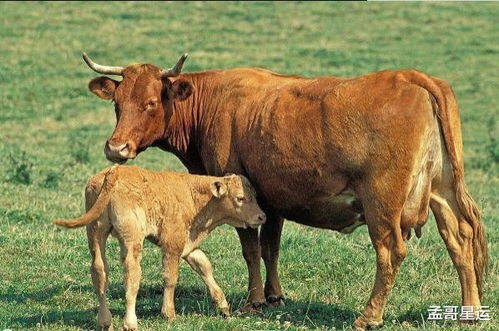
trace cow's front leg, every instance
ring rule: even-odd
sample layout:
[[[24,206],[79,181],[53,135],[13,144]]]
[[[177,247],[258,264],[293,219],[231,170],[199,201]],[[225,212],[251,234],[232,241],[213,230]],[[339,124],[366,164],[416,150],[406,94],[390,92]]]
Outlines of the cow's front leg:
[[[261,227],[260,236],[260,241],[262,256],[265,264],[266,272],[266,279],[264,291],[266,301],[269,306],[278,306],[284,304],[284,297],[282,293],[278,273],[278,262],[280,245],[280,241],[283,224],[283,218],[267,212],[268,217],[267,222]]]
[[[259,311],[265,302],[265,300],[262,281],[260,273],[260,262],[261,254],[258,234],[258,230],[254,229],[246,229],[236,228],[237,232],[239,236],[242,247],[242,252],[248,268],[249,280],[248,289],[249,293],[246,305],[243,309],[244,312]]]

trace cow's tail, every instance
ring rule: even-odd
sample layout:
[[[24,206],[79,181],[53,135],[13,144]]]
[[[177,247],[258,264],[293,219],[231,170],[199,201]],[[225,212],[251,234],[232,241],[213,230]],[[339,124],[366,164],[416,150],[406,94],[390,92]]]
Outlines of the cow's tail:
[[[421,72],[414,70],[401,71],[404,80],[426,89],[435,98],[437,105],[435,110],[441,127],[443,132],[443,138],[449,159],[452,167],[454,191],[460,212],[473,229],[473,250],[474,268],[480,297],[482,297],[483,276],[488,260],[488,254],[487,241],[485,236],[483,224],[481,221],[481,212],[470,195],[464,180],[464,165],[462,153],[462,142],[459,112],[456,99],[451,87],[444,81],[427,75]]]
[[[66,219],[55,219],[53,223],[60,226],[68,228],[75,228],[84,226],[89,224],[98,219],[102,214],[110,199],[110,195],[116,181],[117,175],[115,170],[116,166],[112,166],[107,172],[104,179],[101,189],[96,201],[90,209],[83,215],[77,218],[65,220]]]

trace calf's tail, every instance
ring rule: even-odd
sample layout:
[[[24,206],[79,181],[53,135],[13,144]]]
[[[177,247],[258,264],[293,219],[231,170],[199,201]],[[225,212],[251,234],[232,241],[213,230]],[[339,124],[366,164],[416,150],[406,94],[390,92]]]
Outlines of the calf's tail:
[[[91,208],[83,215],[77,218],[69,219],[68,220],[62,219],[55,219],[53,223],[60,226],[68,228],[75,228],[84,226],[90,224],[101,216],[110,199],[110,195],[116,181],[117,177],[116,171],[114,171],[116,167],[111,167],[113,168],[109,169],[105,176],[104,181],[97,199]]]

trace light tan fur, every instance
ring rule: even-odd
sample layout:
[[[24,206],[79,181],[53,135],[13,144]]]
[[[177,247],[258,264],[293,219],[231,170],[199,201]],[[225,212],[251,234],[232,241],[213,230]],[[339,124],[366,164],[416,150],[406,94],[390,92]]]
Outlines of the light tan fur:
[[[124,329],[129,330],[137,329],[137,317],[135,311],[136,298],[139,287],[141,272],[140,263],[145,237],[160,247],[163,253],[164,298],[161,312],[164,317],[170,320],[175,318],[174,291],[178,276],[179,259],[183,257],[204,281],[217,307],[225,315],[229,315],[229,306],[222,291],[214,279],[211,265],[207,257],[198,247],[203,239],[217,226],[225,223],[238,227],[257,227],[265,221],[265,215],[256,202],[255,192],[247,179],[242,176],[232,175],[221,177],[199,176],[179,173],[149,171],[135,167],[119,167],[109,168],[90,178],[85,189],[87,213],[79,218],[68,220],[54,220],[55,224],[69,228],[87,226],[87,234],[92,260],[91,270],[94,287],[99,299],[98,324],[101,329],[112,329],[111,314],[107,306],[105,294],[108,285],[108,272],[105,254],[105,242],[110,233],[117,237],[120,243],[126,294],[126,311],[124,319]]]

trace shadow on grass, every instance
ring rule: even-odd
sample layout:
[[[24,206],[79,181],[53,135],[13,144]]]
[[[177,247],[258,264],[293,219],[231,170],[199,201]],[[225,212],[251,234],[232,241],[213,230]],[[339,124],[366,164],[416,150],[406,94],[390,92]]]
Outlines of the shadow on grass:
[[[0,294],[0,300],[6,303],[15,304],[23,304],[28,301],[41,302],[48,300],[64,291],[64,288],[60,287],[49,287],[42,290],[30,292],[29,293],[22,291],[23,292],[16,291],[11,288],[6,290],[7,294]]]
[[[64,307],[57,309],[39,311],[32,314],[26,314],[22,317],[12,318],[7,325],[22,329],[36,327],[41,324],[45,326],[56,325],[63,325],[91,329],[96,328],[96,317],[98,305],[97,299],[95,296],[94,307],[90,309],[76,309],[72,307]],[[195,314],[210,315],[216,315],[217,311],[211,303],[204,288],[180,286],[176,287],[175,298],[176,310],[178,314],[187,315]],[[138,295],[136,311],[139,319],[161,319],[161,306],[163,290],[160,284],[141,285]],[[28,293],[10,290],[8,294],[0,294],[0,301],[8,303],[29,305],[32,301],[46,306],[56,306],[57,296],[68,290],[63,287],[52,287]],[[112,315],[122,317],[125,312],[125,292],[122,283],[111,283],[107,292],[107,297]],[[82,292],[93,293],[94,289],[90,284],[78,288],[74,295]]]
[[[336,304],[327,304],[319,302],[298,301],[287,299],[285,306],[264,309],[262,314],[239,314],[237,310],[242,307],[246,299],[246,292],[232,292],[227,297],[232,309],[235,318],[243,318],[250,316],[254,319],[271,322],[288,322],[294,326],[304,326],[310,328],[319,328],[323,327],[341,329],[349,327],[360,313],[349,308]],[[14,327],[26,328],[36,327],[38,323],[45,325],[64,325],[88,329],[96,327],[97,298],[95,298],[94,307],[90,309],[80,310],[72,307],[48,310],[44,312],[12,319],[9,323]],[[197,315],[212,316],[218,315],[205,288],[178,285],[175,294],[176,313],[181,316]],[[161,284],[144,284],[140,288],[137,300],[137,314],[140,320],[154,320],[161,319],[161,306],[163,290]],[[42,303],[49,305],[55,300],[52,298],[65,291],[63,287],[52,287],[45,290],[28,293],[14,293],[0,296],[0,300],[7,302],[25,303],[31,301]],[[109,288],[107,295],[113,316],[122,317],[125,311],[124,299],[125,295],[123,285],[119,283],[112,283]],[[398,321],[407,321],[411,323],[421,323],[421,314],[426,314],[425,310],[406,312],[397,317]],[[93,287],[88,285],[78,288],[83,292],[93,292]]]
[[[42,314],[38,314],[12,319],[10,325],[14,328],[18,328],[23,329],[36,327],[40,325],[47,326],[56,324],[61,325],[77,327],[89,330],[96,328],[96,310],[92,309],[86,310],[52,310]]]

